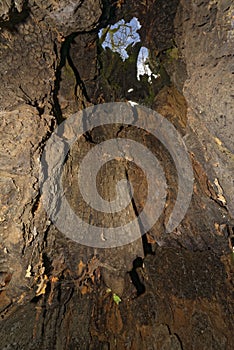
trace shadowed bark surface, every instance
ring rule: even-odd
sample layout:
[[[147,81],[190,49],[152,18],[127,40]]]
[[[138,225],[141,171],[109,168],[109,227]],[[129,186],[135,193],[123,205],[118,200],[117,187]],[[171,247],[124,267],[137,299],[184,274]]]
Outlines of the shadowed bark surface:
[[[0,192],[1,196],[0,267],[0,349],[207,349],[233,349],[233,275],[234,199],[233,79],[234,9],[232,1],[165,0],[123,1],[102,0],[58,1],[5,0],[0,3],[0,117],[1,129]],[[97,187],[100,195],[107,201],[115,200],[117,181],[130,180],[135,194],[125,211],[103,215],[92,209],[83,199],[78,185],[77,174],[83,157],[97,145],[106,140],[127,138],[141,143],[156,156],[163,170],[167,183],[165,207],[158,220],[146,235],[125,246],[103,249],[82,245],[68,238],[53,225],[43,206],[39,180],[42,153],[48,140],[56,127],[76,112],[95,105],[107,102],[134,101],[159,113],[174,126],[186,145],[194,173],[193,195],[185,217],[173,232],[168,233],[165,228],[175,205],[178,192],[178,177],[176,165],[168,149],[158,140],[146,131],[130,125],[101,126],[89,131],[75,142],[66,156],[62,177],[64,193],[71,207],[85,222],[111,226],[119,225],[131,220],[143,210],[147,196],[147,179],[143,171],[130,159],[116,158],[101,168],[97,177]],[[123,61],[117,51],[102,47],[98,30],[113,25],[123,18],[127,24],[134,16],[139,20],[141,27],[138,31],[141,41],[127,48],[128,58]],[[137,57],[142,46],[149,48],[148,64],[155,75],[150,83],[146,74],[137,80]],[[45,173],[53,160],[56,172],[60,154],[54,149],[44,161]],[[59,201],[54,186],[51,207],[59,211]],[[69,128],[60,140],[65,153],[66,137],[74,135]],[[142,116],[135,106],[132,111],[135,122]],[[88,126],[91,122],[84,113],[81,122]],[[86,192],[92,194],[93,189],[87,185]],[[79,228],[75,228],[75,234],[79,235]]]

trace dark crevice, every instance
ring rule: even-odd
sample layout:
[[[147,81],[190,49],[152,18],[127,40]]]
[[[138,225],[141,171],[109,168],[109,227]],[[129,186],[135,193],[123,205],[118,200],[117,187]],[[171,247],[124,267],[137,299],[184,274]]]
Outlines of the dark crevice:
[[[51,260],[45,252],[43,254],[42,252],[43,265],[45,269],[45,273],[48,277],[50,275],[53,269],[52,265]]]
[[[9,14],[10,15],[6,16],[6,20],[2,19],[0,19],[0,30],[2,29],[6,29],[11,32],[13,33],[17,33],[18,32],[17,25],[21,23],[24,23],[29,16],[30,14],[30,10],[28,4],[28,0],[24,0],[21,12],[18,12],[17,8],[16,8],[14,3],[12,3],[10,8],[9,10]]]
[[[32,206],[31,212],[33,217],[35,216],[35,214],[39,207],[40,203],[40,194],[39,192],[35,198],[34,202]]]
[[[117,137],[119,137],[120,133],[121,133],[125,126],[123,125],[122,124],[116,134]]]
[[[57,68],[55,75],[55,81],[53,93],[53,112],[58,124],[62,123],[64,120],[58,97],[60,88],[62,70],[66,63],[66,60],[72,70],[76,80],[76,82],[74,94],[77,99],[77,91],[79,86],[86,101],[91,102],[89,97],[84,83],[81,78],[77,68],[75,66],[70,55],[70,48],[71,44],[75,38],[79,34],[77,33],[73,33],[66,38],[62,45],[60,50],[60,54],[58,54],[56,44],[54,49],[56,56],[60,56],[60,62]],[[84,109],[85,107],[84,102],[82,102]]]
[[[145,286],[141,281],[138,274],[137,269],[139,268],[143,268],[143,259],[139,257],[133,261],[133,267],[131,271],[129,273],[131,280],[136,289],[137,293],[137,297],[138,296],[142,295],[145,291],[146,290]]]
[[[83,4],[85,0],[81,0],[79,4],[78,4],[74,10],[74,14],[78,13],[77,12]]]
[[[151,244],[148,243],[147,240],[146,234],[142,234],[142,243],[144,252],[144,256],[148,255],[148,254],[152,255],[155,253],[153,253]],[[143,233],[144,231],[144,227],[142,223],[139,218],[139,214],[133,195],[132,197],[132,204],[135,216],[138,218],[138,222],[140,227],[140,232]],[[126,168],[125,175],[128,182],[129,180],[127,169]]]
[[[137,268],[143,268],[143,258],[139,257],[133,261],[133,268],[129,273],[132,282],[135,287],[137,292],[137,296],[138,296],[142,295],[145,291],[146,290],[145,286],[140,279],[137,270]],[[147,255],[154,255],[154,253],[152,249],[152,246],[147,240],[146,234],[142,234],[142,242],[144,254],[144,258]],[[139,219],[139,214],[133,195],[132,197],[132,204],[135,215],[138,219],[139,224],[141,233],[144,232],[144,228],[142,223]],[[126,179],[129,181],[127,170],[125,172]]]
[[[142,237],[142,241],[144,253],[145,257],[147,255],[153,255],[155,254],[152,249],[152,245],[149,243],[148,243],[146,234],[145,233]]]
[[[38,101],[36,101],[31,105],[37,109],[39,116],[42,116],[44,113],[45,107],[43,106],[44,107],[39,106]]]
[[[181,350],[184,350],[182,342],[178,334],[174,333],[174,335],[170,330],[170,334],[175,336],[177,339],[180,345]]]
[[[91,133],[87,131],[88,132],[86,132],[82,135],[84,136],[86,141],[92,144],[96,144],[96,142],[94,142],[92,137]]]
[[[99,20],[99,24],[98,29],[105,27],[108,24],[114,24],[116,20],[116,15],[117,1],[115,0],[102,0],[103,7],[102,14]]]
[[[143,260],[140,256],[133,261],[133,268],[129,273],[131,280],[137,291],[137,296],[139,296],[145,292],[145,286],[141,281],[138,274],[137,269],[138,268],[142,268],[143,266]],[[147,242],[146,235],[142,235],[142,243],[145,257],[148,254],[153,254],[151,245]],[[138,219],[139,224],[141,233],[142,232],[144,232],[144,228],[142,223],[139,219],[139,213],[137,209],[136,204],[134,200],[134,198],[132,195],[132,204],[135,215]],[[127,170],[126,169],[125,173],[127,181],[129,181]]]
[[[63,43],[60,50],[60,52],[58,55],[56,44],[55,46],[55,50],[56,56],[60,56],[60,62],[56,70],[55,75],[55,80],[54,89],[52,93],[53,97],[53,113],[56,119],[58,124],[59,124],[63,122],[63,118],[58,96],[60,88],[61,77],[62,69],[65,65],[67,56],[70,46],[70,44],[73,39],[73,34],[72,37],[68,36]]]
[[[87,93],[87,91],[85,85],[80,76],[78,71],[73,62],[70,55],[69,51],[68,50],[67,59],[68,63],[72,70],[75,76],[76,80],[75,93],[76,98],[77,96],[77,91],[78,87],[80,87],[82,91],[82,93],[85,98],[88,102],[91,102],[89,97]]]
[[[33,297],[30,301],[30,303],[36,304],[42,299],[42,295],[38,295],[40,296],[33,296]]]
[[[62,307],[59,311],[61,310],[60,321],[59,323],[61,327],[65,314],[66,314],[67,306],[71,300],[74,294],[74,289],[71,285],[71,287],[67,289],[65,295],[65,299],[64,297],[62,301],[63,309]],[[61,300],[61,295],[60,298]]]
[[[83,130],[88,130],[89,128],[87,124],[88,117],[87,116],[86,111],[84,108],[82,115]],[[86,141],[92,144],[96,144],[97,143],[93,140],[91,132],[93,131],[87,131],[85,132],[84,132],[83,136],[84,136]],[[95,114],[95,111],[94,112]]]

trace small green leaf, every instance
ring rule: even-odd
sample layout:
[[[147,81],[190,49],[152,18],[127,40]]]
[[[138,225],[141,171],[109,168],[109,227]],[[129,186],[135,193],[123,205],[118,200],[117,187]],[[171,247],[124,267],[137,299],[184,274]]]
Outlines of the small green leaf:
[[[113,293],[113,298],[114,302],[118,305],[121,301],[121,299],[117,294]]]

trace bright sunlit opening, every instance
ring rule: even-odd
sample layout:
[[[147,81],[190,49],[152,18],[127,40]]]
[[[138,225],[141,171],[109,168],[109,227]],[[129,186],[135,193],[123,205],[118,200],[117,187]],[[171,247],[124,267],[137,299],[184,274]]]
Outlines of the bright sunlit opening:
[[[136,17],[133,17],[129,23],[125,23],[123,19],[112,25],[102,29],[99,32],[99,38],[102,44],[103,48],[109,47],[113,51],[119,53],[123,61],[129,57],[127,53],[126,48],[131,45],[133,46],[138,42],[140,42],[140,37],[137,32],[141,27],[140,23]]]

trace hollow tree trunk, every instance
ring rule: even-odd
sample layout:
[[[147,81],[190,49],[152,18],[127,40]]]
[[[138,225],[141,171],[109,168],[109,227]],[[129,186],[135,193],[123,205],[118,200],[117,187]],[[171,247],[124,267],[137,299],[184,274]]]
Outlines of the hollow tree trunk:
[[[234,12],[232,1],[165,0],[123,1],[70,0],[56,1],[33,0],[4,1],[0,5],[0,57],[1,175],[0,308],[1,320],[0,349],[223,349],[233,349],[233,276],[234,188],[233,184],[234,160],[233,116],[234,112],[233,70]],[[62,181],[64,193],[72,209],[81,216],[85,223],[97,224],[101,227],[122,225],[138,216],[142,211],[147,199],[147,178],[121,144],[125,138],[141,143],[157,157],[165,175],[167,186],[165,198],[161,181],[157,183],[160,201],[165,200],[165,207],[156,223],[143,235],[140,221],[135,231],[126,231],[127,245],[102,248],[97,244],[80,244],[86,240],[71,239],[54,225],[43,203],[43,195],[50,199],[50,210],[60,214],[61,206],[57,194],[59,178],[58,163],[64,155]],[[179,141],[172,152],[151,134],[137,126],[142,117],[149,125],[151,116],[138,106],[131,107],[130,99],[161,114],[177,131],[178,139],[186,145],[188,157],[192,165],[194,180],[192,197],[184,219],[169,232],[166,228],[176,204],[180,175],[172,155],[179,149]],[[117,156],[99,170],[97,181],[98,193],[107,201],[114,201],[117,193],[116,185],[121,179],[130,181],[133,188],[120,192],[122,200],[128,199],[127,216],[123,211],[101,217],[84,202],[77,180],[77,174],[83,157],[104,140],[118,139]],[[90,130],[78,139],[66,154],[67,138],[75,135],[66,122],[76,111],[97,111],[95,106],[107,102],[121,102],[129,108],[133,122],[128,125],[104,125],[109,116],[110,108],[100,116],[101,126]],[[103,48],[98,34],[100,29],[124,19],[127,24],[135,16],[141,24],[139,31],[141,41],[128,49],[129,59],[123,61],[118,52]],[[149,82],[145,76],[138,81],[136,71],[138,54],[141,46],[148,47],[150,66],[157,70],[158,77]],[[64,135],[58,134],[58,148],[52,149],[44,157],[43,152],[58,124]],[[57,173],[52,193],[46,186],[46,172],[51,170]],[[94,122],[81,112],[79,122],[87,128]],[[94,191],[88,184],[89,172],[83,191],[91,197]],[[80,227],[72,227],[74,237],[81,237]],[[107,239],[104,232],[98,239],[104,246]],[[165,140],[169,142],[170,136],[167,127]],[[40,175],[45,180],[40,190]],[[63,222],[66,230],[68,217]]]

